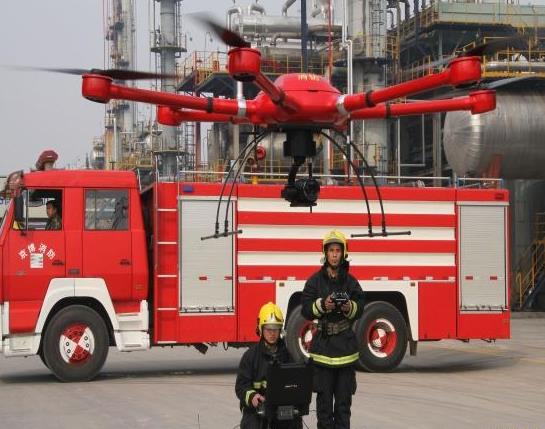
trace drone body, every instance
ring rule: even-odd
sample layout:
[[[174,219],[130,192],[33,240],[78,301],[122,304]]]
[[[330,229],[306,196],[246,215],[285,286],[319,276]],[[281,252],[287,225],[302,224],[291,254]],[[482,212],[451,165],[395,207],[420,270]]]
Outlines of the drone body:
[[[254,100],[209,98],[158,92],[116,85],[110,77],[94,74],[83,75],[82,94],[90,100],[105,103],[113,99],[123,99],[154,104],[158,105],[158,122],[167,125],[177,125],[185,121],[246,123],[264,127],[298,127],[316,129],[331,129],[344,130],[350,120],[378,118],[457,110],[469,110],[473,113],[481,113],[495,109],[495,93],[491,91],[476,91],[464,97],[446,100],[423,101],[408,103],[388,104],[390,101],[447,85],[454,86],[477,82],[481,77],[480,57],[463,57],[455,59],[442,72],[382,89],[351,95],[343,95],[323,77],[307,73],[294,73],[282,75],[274,83],[260,71],[260,52],[255,49],[244,47],[230,49],[228,68],[230,74],[235,80],[255,83],[261,90]]]

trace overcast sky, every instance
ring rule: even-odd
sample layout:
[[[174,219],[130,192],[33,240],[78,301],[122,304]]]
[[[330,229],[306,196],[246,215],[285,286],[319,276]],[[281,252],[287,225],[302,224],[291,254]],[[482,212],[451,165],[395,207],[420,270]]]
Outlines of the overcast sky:
[[[46,149],[55,149],[59,155],[59,166],[79,163],[83,165],[86,155],[90,150],[93,137],[102,134],[104,106],[87,101],[81,95],[81,78],[75,76],[47,73],[13,71],[0,68],[1,85],[0,100],[0,175],[5,175],[14,170],[33,166],[39,154]],[[0,21],[0,65],[25,65],[45,67],[94,68],[103,68],[103,0],[3,0],[1,4]],[[148,38],[148,0],[137,0],[138,69],[149,69]],[[226,9],[232,5],[232,0],[184,0],[182,4],[183,12],[208,11],[224,22]],[[193,38],[189,48],[202,50],[204,46],[203,30],[187,20],[187,27]],[[278,15],[283,1],[275,0],[260,0],[270,14]],[[213,41],[214,48],[219,44]]]

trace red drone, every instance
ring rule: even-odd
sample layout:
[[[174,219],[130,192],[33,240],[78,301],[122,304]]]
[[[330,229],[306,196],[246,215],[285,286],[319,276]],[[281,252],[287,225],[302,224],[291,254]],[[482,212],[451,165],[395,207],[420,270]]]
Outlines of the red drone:
[[[495,109],[495,93],[491,90],[478,90],[466,96],[452,99],[389,104],[389,101],[447,85],[457,86],[478,81],[481,76],[481,62],[479,57],[461,57],[455,59],[441,72],[389,87],[352,95],[342,94],[323,77],[307,73],[292,73],[283,75],[273,82],[260,71],[260,51],[249,47],[235,47],[228,52],[228,72],[235,80],[255,83],[262,91],[252,100],[244,100],[200,97],[152,91],[113,84],[110,76],[87,74],[83,76],[82,94],[88,99],[103,103],[116,99],[138,101],[158,105],[158,121],[165,125],[178,125],[187,121],[249,123],[261,126],[312,128],[345,130],[350,120],[370,119],[469,109],[474,115]]]

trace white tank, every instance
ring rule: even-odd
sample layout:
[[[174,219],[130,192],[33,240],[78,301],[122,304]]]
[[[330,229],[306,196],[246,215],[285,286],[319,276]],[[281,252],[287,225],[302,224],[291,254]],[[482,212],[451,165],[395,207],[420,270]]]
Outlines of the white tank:
[[[457,175],[478,177],[488,170],[491,164],[499,162],[500,167],[499,176],[505,179],[545,179],[545,93],[520,89],[515,92],[502,92],[497,94],[497,105],[496,110],[480,115],[472,115],[468,112],[448,112],[445,119],[443,143],[447,160]]]

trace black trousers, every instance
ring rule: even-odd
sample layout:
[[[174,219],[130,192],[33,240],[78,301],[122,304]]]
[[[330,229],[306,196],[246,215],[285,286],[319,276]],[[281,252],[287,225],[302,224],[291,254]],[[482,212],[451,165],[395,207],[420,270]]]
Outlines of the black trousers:
[[[335,368],[326,367],[314,365],[314,389],[317,393],[317,429],[349,429],[350,427],[352,396],[355,392],[357,387],[354,366]]]
[[[303,427],[301,418],[297,418],[291,421],[273,421],[269,423],[264,419],[255,413],[248,410],[244,408],[242,419],[240,425],[240,429],[300,429]]]

